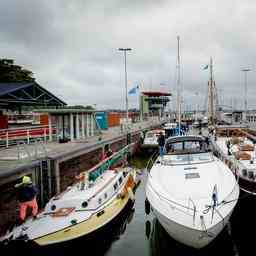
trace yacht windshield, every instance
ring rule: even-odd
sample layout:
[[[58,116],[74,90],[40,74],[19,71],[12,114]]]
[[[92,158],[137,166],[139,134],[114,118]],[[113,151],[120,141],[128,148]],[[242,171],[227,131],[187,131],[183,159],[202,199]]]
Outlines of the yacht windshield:
[[[202,141],[182,141],[184,142],[179,142],[168,144],[165,145],[165,150],[166,154],[181,154],[192,153],[190,154],[197,153],[201,153],[208,152],[209,150],[208,144],[206,142]]]
[[[154,134],[153,133],[149,133],[145,136],[148,138],[153,138],[154,136]]]
[[[163,158],[163,164],[170,165],[175,165],[192,164],[208,162],[213,160],[213,159],[212,155],[208,152],[203,153],[185,154],[169,155],[165,155]]]

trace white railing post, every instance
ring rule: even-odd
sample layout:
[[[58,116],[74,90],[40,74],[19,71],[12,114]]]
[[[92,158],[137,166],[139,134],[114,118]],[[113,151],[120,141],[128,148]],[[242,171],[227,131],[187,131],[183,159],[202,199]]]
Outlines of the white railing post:
[[[10,147],[9,146],[9,134],[7,129],[6,134],[6,148]]]
[[[30,140],[30,136],[29,129],[27,131],[27,144],[29,144]]]
[[[47,140],[46,133],[46,127],[44,127],[44,140],[45,144]]]

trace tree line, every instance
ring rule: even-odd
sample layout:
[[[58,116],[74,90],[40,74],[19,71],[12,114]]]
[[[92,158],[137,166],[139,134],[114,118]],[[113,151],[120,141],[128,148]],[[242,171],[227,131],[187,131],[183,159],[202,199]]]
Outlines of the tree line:
[[[9,59],[3,58],[5,59],[0,59],[0,83],[22,82],[28,82],[35,81],[35,79],[33,76],[33,72],[18,65],[14,64],[14,60],[13,59]]]

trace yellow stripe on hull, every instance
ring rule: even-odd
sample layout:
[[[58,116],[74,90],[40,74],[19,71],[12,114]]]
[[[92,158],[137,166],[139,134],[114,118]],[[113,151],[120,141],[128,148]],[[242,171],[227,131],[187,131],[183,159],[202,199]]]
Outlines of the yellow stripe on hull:
[[[126,193],[124,198],[116,198],[113,202],[103,209],[101,210],[104,210],[104,214],[103,214],[98,217],[96,212],[90,219],[89,219],[73,226],[71,226],[56,232],[42,237],[34,240],[37,244],[42,245],[47,245],[71,240],[88,234],[98,229],[106,224],[119,214],[129,201],[129,195],[130,194]]]

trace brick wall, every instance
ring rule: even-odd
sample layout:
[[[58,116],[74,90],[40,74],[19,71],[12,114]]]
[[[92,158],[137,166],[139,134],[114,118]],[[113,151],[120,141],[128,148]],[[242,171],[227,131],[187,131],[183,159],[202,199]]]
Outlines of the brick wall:
[[[98,149],[98,150],[93,151],[72,159],[62,162],[59,167],[60,173],[60,190],[62,191],[66,189],[69,186],[73,184],[75,176],[84,171],[88,170],[94,166],[99,163],[102,158],[102,149]],[[121,140],[110,145],[111,150],[114,152],[118,151],[123,148],[126,144],[126,140]]]

